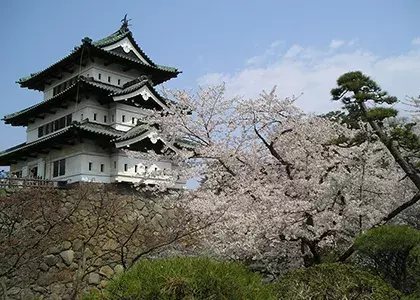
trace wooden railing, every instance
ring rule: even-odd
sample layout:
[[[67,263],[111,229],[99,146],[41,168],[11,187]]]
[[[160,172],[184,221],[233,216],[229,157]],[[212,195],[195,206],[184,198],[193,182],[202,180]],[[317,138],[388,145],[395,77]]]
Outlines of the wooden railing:
[[[59,185],[57,181],[41,179],[31,178],[14,178],[10,177],[12,178],[1,178],[0,181],[0,188],[11,188],[30,187],[54,187]]]

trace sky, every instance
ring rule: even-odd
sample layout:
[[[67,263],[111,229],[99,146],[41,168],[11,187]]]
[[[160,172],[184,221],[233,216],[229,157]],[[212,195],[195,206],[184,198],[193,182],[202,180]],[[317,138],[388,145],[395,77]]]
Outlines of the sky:
[[[87,36],[95,40],[110,34],[118,29],[125,14],[131,19],[131,30],[138,43],[155,63],[177,67],[184,72],[164,85],[169,88],[194,90],[200,85],[226,83],[228,95],[256,96],[262,91],[277,86],[277,92],[282,98],[302,94],[296,104],[308,112],[324,112],[337,108],[337,104],[330,100],[329,92],[339,75],[352,70],[359,70],[371,76],[386,90],[402,99],[407,96],[420,95],[420,0],[355,0],[351,1],[329,0],[296,0],[292,1],[272,0],[211,0],[144,1],[134,0],[116,1],[76,0],[68,1],[46,0],[32,1],[14,0],[3,2],[0,14],[0,26],[2,30],[0,64],[1,116],[17,111],[41,101],[44,96],[39,92],[21,88],[14,82],[20,78],[43,69],[64,57]],[[0,151],[25,141],[25,128],[13,127],[2,122],[0,126]]]

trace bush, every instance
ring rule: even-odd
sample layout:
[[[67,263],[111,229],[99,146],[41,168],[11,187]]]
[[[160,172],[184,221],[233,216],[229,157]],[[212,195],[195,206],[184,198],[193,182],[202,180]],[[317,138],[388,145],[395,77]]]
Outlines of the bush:
[[[259,299],[264,300],[276,298],[270,285],[262,283],[262,278],[258,275],[247,270],[242,265],[235,263],[224,263],[202,258],[174,258],[170,259],[156,260],[151,261],[145,260],[139,262],[131,269],[110,283],[106,288],[102,295],[91,293],[85,299],[151,299],[155,300],[198,299]]]
[[[347,299],[370,300],[381,300],[385,299],[392,300],[400,299],[401,294],[390,286],[380,278],[373,275],[365,271],[359,270],[352,266],[343,264],[323,264],[316,265],[308,269],[299,269],[291,272],[282,277],[276,285],[276,289],[279,295],[279,299],[296,300],[313,299],[338,300]]]
[[[420,231],[406,226],[382,226],[370,230],[358,237],[355,242],[355,247],[359,256],[360,264],[381,277],[388,282],[395,288],[405,293],[409,293],[418,288],[419,275],[419,262],[420,252],[417,247],[420,243]]]

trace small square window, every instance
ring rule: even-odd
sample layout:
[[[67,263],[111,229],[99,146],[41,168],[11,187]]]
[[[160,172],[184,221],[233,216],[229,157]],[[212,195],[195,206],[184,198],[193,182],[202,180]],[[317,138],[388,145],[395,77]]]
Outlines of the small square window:
[[[121,79],[118,79],[118,85],[122,84],[121,83]]]
[[[108,83],[111,83],[111,76],[108,76]]]
[[[126,164],[124,164],[124,170],[126,173],[128,169],[128,165]]]
[[[93,166],[92,162],[89,162],[89,171],[93,170],[92,169],[92,164]]]
[[[101,164],[100,169],[101,172],[104,172],[104,164]]]
[[[105,114],[103,119],[104,123],[107,123],[107,116]]]
[[[101,80],[101,73],[98,74],[98,79]]]
[[[95,112],[93,117],[94,121],[98,120],[97,119],[97,114]]]

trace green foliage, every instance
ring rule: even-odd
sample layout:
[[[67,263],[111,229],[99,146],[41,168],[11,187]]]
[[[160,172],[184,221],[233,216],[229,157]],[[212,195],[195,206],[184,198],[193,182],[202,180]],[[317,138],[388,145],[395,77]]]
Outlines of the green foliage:
[[[389,96],[387,92],[382,90],[378,84],[373,80],[359,71],[344,73],[337,80],[337,87],[331,90],[332,99],[336,101],[342,101],[347,112],[345,116],[346,122],[355,125],[357,120],[366,122],[367,121],[381,121],[389,117],[395,117],[398,113],[395,109],[382,107],[377,107],[369,109],[366,108],[365,103],[369,101],[373,102],[375,104],[393,104],[398,101],[396,97]]]
[[[420,252],[417,247],[420,245],[420,231],[406,226],[382,226],[370,230],[358,237],[355,242],[355,247],[359,255],[364,261],[364,265],[390,283],[395,288],[406,293],[409,293],[417,288],[417,283],[420,277],[418,277]]]
[[[392,104],[397,102],[397,98],[389,95],[384,91],[380,87],[377,83],[368,76],[359,71],[352,71],[354,72],[349,72],[342,75],[337,79],[337,85],[338,87],[331,90],[331,95],[333,96],[333,100],[341,100],[344,104],[361,103],[366,101],[371,100],[378,104],[386,103],[387,104]]]
[[[413,134],[413,129],[416,124],[414,123],[409,123],[407,124],[400,124],[393,126],[393,127],[390,134],[393,139],[398,141],[399,145],[404,149],[412,153],[417,153],[420,158],[420,137],[414,133]]]
[[[110,283],[102,295],[91,293],[84,299],[148,299],[152,300],[201,299],[259,299],[263,300],[276,299],[271,286],[263,283],[260,276],[245,269],[242,265],[235,263],[218,262],[203,258],[173,258],[167,259],[150,261],[146,260],[140,261],[131,269]]]
[[[381,300],[385,299],[392,300],[400,299],[401,294],[386,283],[380,278],[373,275],[367,272],[359,270],[350,265],[342,264],[320,264],[307,269],[299,269],[286,274],[276,285],[276,289],[279,294],[279,299],[296,300],[312,299],[327,300],[357,299],[362,300]]]
[[[398,115],[398,111],[392,108],[380,107],[374,107],[376,108],[371,108],[367,110],[366,116],[368,119],[375,120],[383,121],[384,119],[392,117],[396,117]]]

